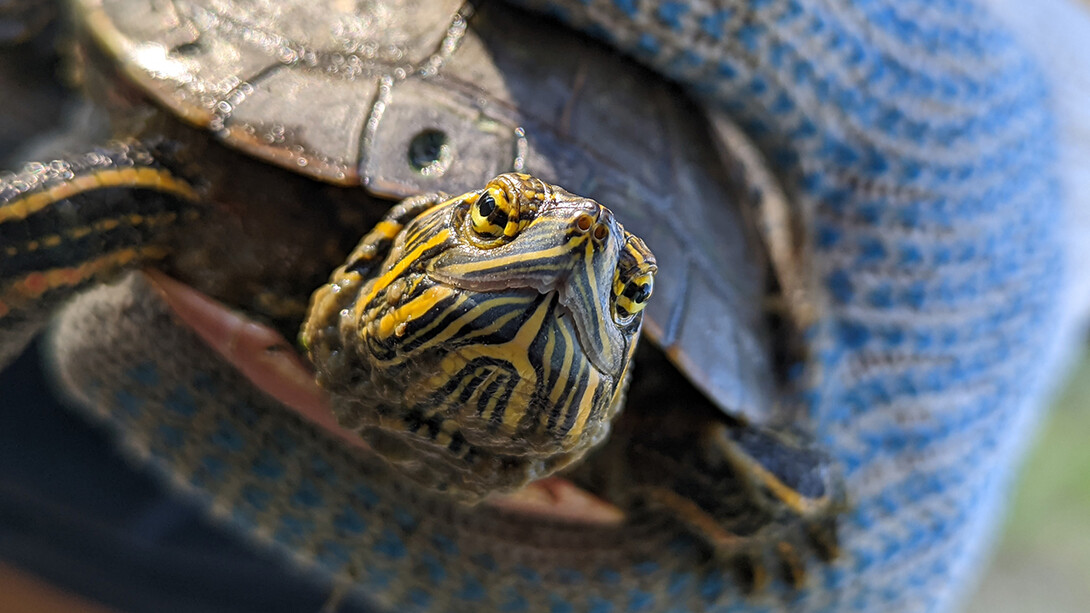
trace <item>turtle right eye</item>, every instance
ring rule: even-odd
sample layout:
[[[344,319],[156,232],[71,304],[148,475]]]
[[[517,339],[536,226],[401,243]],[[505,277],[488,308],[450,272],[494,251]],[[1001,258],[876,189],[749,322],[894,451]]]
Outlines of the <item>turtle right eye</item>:
[[[615,322],[619,325],[629,325],[645,307],[653,292],[654,282],[657,266],[654,256],[647,248],[643,241],[625,231],[626,240],[623,247],[615,274],[612,288],[613,298],[613,314]]]
[[[627,323],[638,313],[643,310],[653,291],[654,272],[647,272],[633,278],[622,285],[617,292],[615,303],[615,309],[618,323]]]

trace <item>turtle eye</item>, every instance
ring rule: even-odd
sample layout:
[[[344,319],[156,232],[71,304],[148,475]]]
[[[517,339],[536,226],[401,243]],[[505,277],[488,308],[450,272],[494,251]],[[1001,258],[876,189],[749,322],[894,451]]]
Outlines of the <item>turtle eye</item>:
[[[470,211],[470,223],[474,232],[478,237],[490,241],[505,237],[512,238],[517,231],[518,227],[517,215],[512,215],[512,204],[502,189],[488,188],[473,204]]]
[[[629,325],[645,307],[653,292],[654,278],[657,271],[657,264],[653,255],[647,248],[643,241],[625,231],[626,240],[621,252],[612,287],[614,320],[619,325]]]
[[[648,272],[637,276],[625,282],[618,280],[615,284],[614,291],[616,295],[615,308],[618,323],[629,323],[634,316],[643,310],[653,291],[653,272]]]

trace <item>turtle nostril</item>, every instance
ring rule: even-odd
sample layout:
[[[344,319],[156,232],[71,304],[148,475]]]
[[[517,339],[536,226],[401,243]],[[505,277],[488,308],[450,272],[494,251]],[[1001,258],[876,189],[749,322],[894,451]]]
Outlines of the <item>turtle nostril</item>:
[[[588,231],[591,227],[593,223],[593,220],[589,214],[584,213],[579,215],[576,219],[575,223],[576,227],[579,231],[584,232]]]
[[[609,230],[607,226],[603,223],[599,223],[594,227],[593,238],[599,241],[604,241],[609,234]]]

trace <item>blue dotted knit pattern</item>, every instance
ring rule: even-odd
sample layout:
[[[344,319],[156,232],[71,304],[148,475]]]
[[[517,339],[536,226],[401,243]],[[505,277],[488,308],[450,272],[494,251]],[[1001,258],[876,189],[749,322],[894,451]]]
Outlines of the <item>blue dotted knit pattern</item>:
[[[1055,354],[1061,269],[1060,206],[1054,173],[1054,134],[1041,78],[1023,53],[978,5],[958,0],[771,0],[686,2],[623,0],[519,2],[545,11],[620,48],[685,85],[711,105],[725,109],[759,145],[807,220],[816,267],[830,306],[815,335],[815,383],[810,391],[813,413],[825,440],[844,465],[853,504],[846,531],[846,559],[826,573],[824,587],[831,593],[798,603],[798,610],[906,611],[947,609],[959,597],[986,547],[1014,464],[1037,411]]]
[[[844,467],[852,506],[843,523],[843,554],[831,565],[812,564],[808,585],[795,592],[775,578],[764,593],[746,599],[731,578],[682,535],[651,524],[584,531],[513,518],[493,509],[458,507],[402,482],[381,463],[348,451],[252,388],[174,320],[140,280],[92,292],[67,311],[56,334],[57,363],[71,390],[116,426],[134,454],[254,538],[307,568],[354,581],[363,595],[395,611],[647,611],[916,611],[949,609],[967,585],[986,548],[1012,469],[1034,417],[1058,344],[1057,310],[1061,259],[1051,125],[1038,72],[976,5],[958,0],[768,0],[697,2],[618,0],[519,1],[545,9],[647,62],[729,113],[762,148],[807,223],[815,267],[828,305],[815,330],[808,400],[822,439]]]

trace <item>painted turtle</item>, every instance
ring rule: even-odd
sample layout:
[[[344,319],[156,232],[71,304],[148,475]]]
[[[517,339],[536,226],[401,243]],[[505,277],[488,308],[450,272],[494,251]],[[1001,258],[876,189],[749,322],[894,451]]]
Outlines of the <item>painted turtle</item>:
[[[783,212],[781,196],[747,141],[721,119],[712,123],[676,89],[595,45],[511,9],[490,5],[472,15],[456,2],[369,3],[364,7],[300,3],[86,1],[74,3],[76,54],[88,90],[126,141],[3,176],[0,190],[2,352],[12,356],[70,295],[134,267],[150,265],[280,331],[293,334],[303,320],[308,296],[347,258],[315,298],[302,337],[325,385],[339,400],[339,417],[403,472],[392,472],[366,451],[343,448],[343,433],[318,416],[306,420],[247,389],[247,383],[215,384],[238,374],[195,357],[175,316],[152,315],[164,299],[191,325],[195,294],[158,275],[87,293],[69,307],[53,338],[58,367],[75,396],[118,423],[128,444],[257,535],[363,583],[371,596],[390,604],[412,597],[420,565],[433,558],[471,578],[528,544],[577,539],[595,550],[585,557],[581,546],[534,553],[529,574],[504,569],[513,584],[564,583],[567,569],[661,558],[661,547],[683,538],[675,565],[714,577],[730,569],[747,591],[774,580],[801,587],[807,557],[832,557],[840,500],[835,471],[800,431],[777,427],[794,416],[775,352],[791,357],[791,334],[774,334],[764,306],[771,286],[803,293],[786,224],[757,224]],[[410,361],[389,381],[362,374],[340,335],[377,325],[384,340],[438,334],[443,348],[529,317],[553,293],[561,305],[548,314],[579,340],[521,345],[526,363],[560,364],[539,391],[567,412],[497,410],[496,400],[528,374],[507,364],[473,362],[441,386],[419,361]],[[473,280],[470,273],[442,275],[424,234],[477,221],[511,242],[507,269],[534,261],[518,237],[556,203],[583,202],[569,224],[611,253],[609,266],[564,273],[596,291]],[[618,340],[640,327],[633,300],[647,298],[651,257],[631,241],[609,242],[625,233],[597,203],[554,187],[553,182],[607,204],[657,256],[656,296],[642,312],[649,336],[663,349],[643,349],[615,435],[572,469],[569,477],[617,506],[596,501],[592,519],[530,499],[544,491],[561,503],[576,499],[567,481],[553,481],[469,507],[436,490],[475,500],[497,488],[508,491],[571,464],[604,439],[623,393],[630,346],[587,334],[618,323],[618,304],[629,304]],[[463,320],[434,318],[442,302],[413,303],[432,287],[532,297],[523,307],[461,328]],[[572,355],[611,375],[607,402],[572,403],[598,389],[573,376]],[[380,316],[352,317],[379,297],[375,277],[384,281],[381,300],[416,313],[385,325]],[[311,449],[285,482],[263,463],[271,449],[294,453]],[[427,412],[438,388],[473,410]],[[385,199],[438,191],[467,194],[456,199],[416,195],[388,213]],[[805,323],[813,304],[796,299],[786,325]],[[450,531],[424,536],[427,517],[452,517]],[[343,509],[306,510],[303,501],[338,500]],[[593,580],[587,599],[613,590],[605,576]],[[485,262],[479,249],[459,260],[464,272]],[[766,239],[777,276],[769,276],[758,236]],[[426,276],[430,285],[404,277],[389,276],[402,269]],[[487,179],[508,170],[533,172],[545,182],[515,174]],[[408,349],[381,348],[401,360]],[[391,568],[398,580],[378,585]]]

